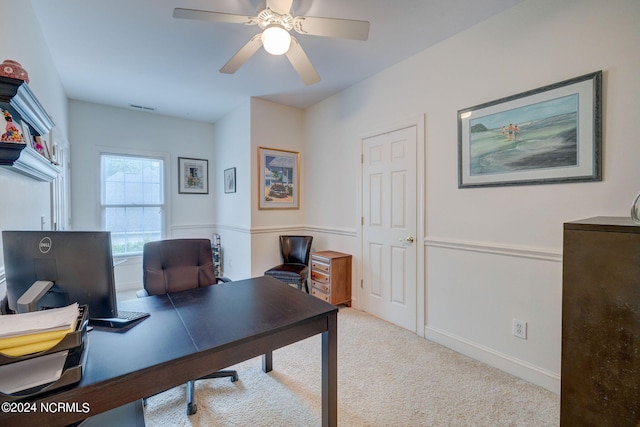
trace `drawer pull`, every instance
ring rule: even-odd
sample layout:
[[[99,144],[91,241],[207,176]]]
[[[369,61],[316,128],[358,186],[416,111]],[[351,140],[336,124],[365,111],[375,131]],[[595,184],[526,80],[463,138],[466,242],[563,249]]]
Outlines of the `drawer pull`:
[[[312,295],[327,302],[329,302],[329,295],[318,291],[317,289],[313,288],[312,289]]]
[[[331,270],[330,269],[329,265],[324,264],[315,262],[312,261],[311,268],[312,266],[312,270],[319,270],[327,273]]]
[[[316,281],[325,283],[329,282],[329,276],[327,276],[319,272],[313,271],[311,273],[311,279]]]
[[[330,284],[326,284],[312,280],[312,287],[316,288],[322,292],[327,293],[329,293],[331,288]]]

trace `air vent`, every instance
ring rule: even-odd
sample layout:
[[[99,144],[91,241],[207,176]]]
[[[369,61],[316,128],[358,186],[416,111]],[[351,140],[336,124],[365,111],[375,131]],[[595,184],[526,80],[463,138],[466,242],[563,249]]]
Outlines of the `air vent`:
[[[144,106],[133,104],[129,104],[130,107],[133,108],[141,110],[150,111],[155,111],[155,108],[153,107]]]

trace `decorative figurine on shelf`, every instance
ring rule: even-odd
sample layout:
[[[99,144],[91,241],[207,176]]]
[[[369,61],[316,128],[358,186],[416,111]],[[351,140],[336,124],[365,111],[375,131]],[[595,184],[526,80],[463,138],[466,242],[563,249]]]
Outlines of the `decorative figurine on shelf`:
[[[3,110],[4,117],[6,122],[6,132],[0,136],[0,141],[3,142],[21,143],[25,143],[21,134],[17,126],[13,121],[11,114],[7,111]]]
[[[0,65],[0,75],[3,76],[22,80],[29,84],[29,79],[27,71],[23,68],[22,68],[21,64],[16,61],[7,59]]]

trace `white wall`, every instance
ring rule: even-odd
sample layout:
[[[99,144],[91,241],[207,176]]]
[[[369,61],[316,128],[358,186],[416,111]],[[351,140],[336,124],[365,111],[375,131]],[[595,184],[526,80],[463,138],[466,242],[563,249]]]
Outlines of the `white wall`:
[[[640,133],[640,102],[635,95],[640,88],[640,57],[636,52],[640,42],[640,2],[629,0],[603,2],[596,0],[529,0],[308,109],[305,113],[305,154],[314,160],[305,171],[306,199],[305,223],[321,229],[354,231],[353,241],[358,239],[359,174],[360,136],[417,115],[426,114],[426,162],[420,166],[426,175],[425,296],[427,337],[554,390],[559,390],[562,280],[561,259],[563,222],[596,215],[628,216],[629,206],[639,188],[640,170],[636,164],[640,151],[634,137]],[[457,189],[457,110],[469,107],[599,70],[603,70],[603,112],[604,178],[603,182],[469,189]],[[512,318],[528,321],[529,339],[524,341],[511,336]],[[329,235],[330,242],[340,240]]]
[[[167,223],[166,238],[195,237],[210,238],[214,230],[214,203],[217,172],[214,167],[213,124],[175,118],[121,108],[116,108],[73,100],[69,104],[70,132],[72,155],[71,176],[72,198],[72,228],[76,230],[92,230],[101,228],[100,208],[99,155],[101,151],[119,151],[142,154],[159,154],[169,158],[166,165],[167,185]],[[205,159],[209,160],[209,194],[178,194],[178,157],[185,157]],[[115,268],[117,290],[142,288],[142,271],[139,257],[133,257]]]
[[[300,170],[304,171],[306,167],[306,156],[303,150],[303,112],[299,109],[259,99],[254,97],[251,101],[251,135],[252,171],[256,184],[253,188],[252,199],[252,227],[288,226],[302,224],[304,217],[306,195],[301,194],[299,199],[300,209],[275,210],[271,209],[261,211],[258,207],[258,147],[295,151],[300,153]],[[300,187],[304,187],[304,172],[302,172],[300,178]]]
[[[220,177],[223,169],[236,166],[237,176],[237,193],[225,194],[221,186],[216,190],[218,194],[216,205],[216,230],[221,236],[223,252],[223,267],[225,276],[235,280],[262,275],[265,270],[280,262],[278,235],[299,231],[303,225],[305,195],[300,196],[300,208],[292,210],[259,210],[258,205],[258,147],[273,148],[300,152],[300,166],[303,171],[306,163],[303,151],[303,123],[301,110],[252,97],[248,102],[227,115],[215,124],[215,142],[218,168],[224,168],[218,172]],[[301,190],[304,184],[301,178]]]
[[[251,160],[251,148],[250,144],[251,132],[251,102],[248,98],[245,103],[228,114],[214,125],[215,157],[216,173],[219,178],[215,187],[215,215],[216,231],[221,237],[223,268],[224,276],[237,280],[251,277],[251,264],[250,260],[251,246],[250,228],[251,224],[251,200],[252,188],[254,184]],[[236,167],[236,193],[225,193],[222,178],[223,170]]]
[[[58,135],[65,136],[67,131],[67,101],[44,39],[37,24],[37,19],[29,1],[0,0],[0,14],[5,18],[0,26],[0,36],[4,42],[0,62],[6,59],[16,60],[28,71],[30,80],[29,87],[56,124]],[[0,168],[0,230],[17,229],[41,230],[41,217],[45,220],[44,229],[51,229],[51,183],[37,181],[4,168]],[[0,296],[4,294],[3,283],[4,274],[2,249],[0,243]]]
[[[264,271],[281,262],[278,235],[283,234],[291,234],[300,233],[300,228],[303,224],[307,197],[302,191],[299,198],[299,209],[275,210],[260,210],[258,200],[258,147],[295,151],[300,153],[300,189],[304,188],[304,171],[307,163],[306,154],[303,148],[303,112],[298,109],[255,98],[251,102],[251,158],[253,182],[251,198],[252,212],[252,225],[251,270],[252,276],[258,276],[263,275]]]

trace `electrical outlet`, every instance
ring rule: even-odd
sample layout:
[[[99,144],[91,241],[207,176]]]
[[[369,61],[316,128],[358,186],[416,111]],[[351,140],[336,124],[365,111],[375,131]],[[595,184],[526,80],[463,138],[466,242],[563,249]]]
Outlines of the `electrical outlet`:
[[[527,338],[527,322],[521,320],[515,319],[513,319],[513,335],[518,338],[520,338],[526,340]]]

